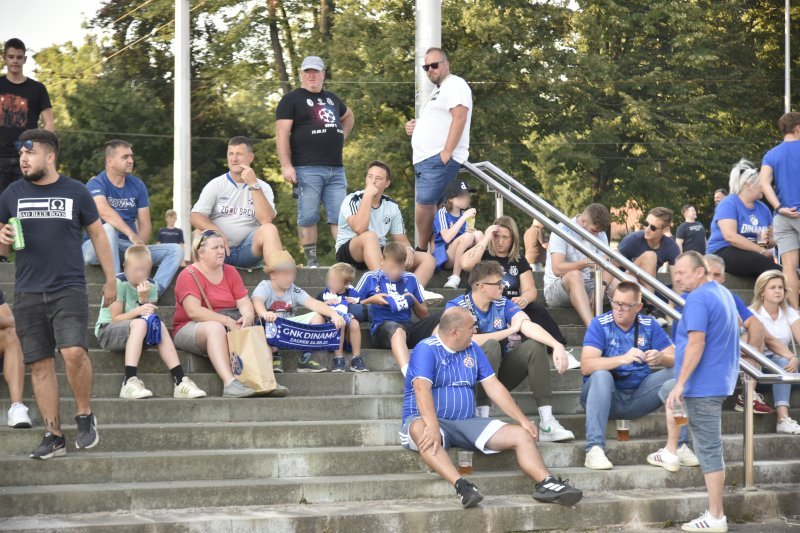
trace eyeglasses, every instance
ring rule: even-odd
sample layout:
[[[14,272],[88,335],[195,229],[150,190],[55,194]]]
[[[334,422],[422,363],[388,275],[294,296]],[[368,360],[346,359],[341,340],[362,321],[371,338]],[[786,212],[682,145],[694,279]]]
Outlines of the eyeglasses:
[[[491,286],[500,287],[504,285],[504,283],[501,279],[501,281],[495,282],[481,282],[482,285],[487,285]]]
[[[439,70],[438,69],[440,65],[444,61],[439,61],[437,62],[433,62],[429,64],[424,64],[422,67],[425,72],[427,72],[431,69],[435,70]]]
[[[639,304],[626,304],[618,302],[612,300],[611,303],[612,308],[616,310],[619,310],[624,312],[628,312]]]

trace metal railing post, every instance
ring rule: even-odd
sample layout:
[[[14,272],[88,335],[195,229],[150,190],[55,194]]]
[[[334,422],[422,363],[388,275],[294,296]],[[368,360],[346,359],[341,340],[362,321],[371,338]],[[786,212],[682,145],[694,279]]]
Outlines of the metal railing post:
[[[595,316],[599,316],[603,314],[603,304],[605,291],[603,285],[603,270],[599,264],[593,262],[594,289],[595,311]]]
[[[743,389],[742,393],[744,405],[743,414],[744,418],[743,431],[743,454],[744,486],[745,489],[752,489],[754,484],[754,431],[753,408],[753,401],[756,383],[755,379],[746,373],[742,373],[743,379]]]
[[[504,201],[503,197],[499,192],[495,192],[495,218],[503,217],[504,213]]]

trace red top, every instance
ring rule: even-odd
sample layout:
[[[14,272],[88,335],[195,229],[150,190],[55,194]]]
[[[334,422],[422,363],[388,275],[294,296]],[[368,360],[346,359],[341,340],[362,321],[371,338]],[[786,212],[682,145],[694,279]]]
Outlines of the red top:
[[[195,265],[188,266],[178,275],[174,289],[176,302],[176,308],[173,323],[173,335],[177,334],[179,330],[191,320],[184,309],[183,300],[190,295],[196,297],[203,307],[207,307],[197,284],[188,270],[194,271],[207,296],[213,311],[217,311],[236,307],[236,301],[248,295],[248,292],[238,271],[230,265],[223,264],[223,278],[219,284],[212,284]]]

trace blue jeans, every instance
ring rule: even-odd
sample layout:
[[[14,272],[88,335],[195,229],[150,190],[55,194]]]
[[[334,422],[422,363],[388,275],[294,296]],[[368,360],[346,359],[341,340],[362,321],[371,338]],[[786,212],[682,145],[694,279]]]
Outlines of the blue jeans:
[[[663,369],[648,375],[636,389],[624,390],[617,390],[612,373],[606,370],[598,370],[592,373],[587,380],[583,383],[580,400],[586,411],[586,431],[587,437],[586,452],[595,445],[605,449],[605,433],[609,419],[621,419],[630,420],[643,417],[659,408],[663,403],[659,396],[659,392],[664,383],[672,379],[673,373],[672,369]]]
[[[440,154],[436,154],[414,165],[416,184],[416,203],[423,205],[437,205],[444,200],[443,195],[446,187],[458,173],[462,164],[451,158],[446,165],[441,160]]]
[[[790,407],[790,399],[792,384],[776,384],[772,386],[775,407],[781,406]],[[774,354],[770,354],[769,357],[774,363],[781,367],[785,367],[789,361],[785,358]]]
[[[182,246],[178,244],[157,244],[148,246],[154,265],[158,266],[154,279],[157,284],[160,296],[171,283],[183,260],[184,254]],[[120,237],[117,230],[107,222],[103,227],[107,235],[113,253],[114,268],[116,273],[121,273],[121,258],[125,252],[132,244],[128,239]],[[85,264],[98,265],[99,262],[91,240],[86,240],[83,244],[83,255]]]
[[[707,474],[724,470],[723,448],[721,436],[721,423],[722,403],[726,397],[690,397],[684,398],[684,402],[688,420],[688,426],[692,433],[694,444],[694,450],[704,474]]]
[[[344,167],[318,166],[299,166],[295,168],[298,186],[298,225],[302,227],[314,226],[320,221],[319,209],[321,205],[325,208],[327,224],[338,224],[340,208],[347,194],[347,182]]]

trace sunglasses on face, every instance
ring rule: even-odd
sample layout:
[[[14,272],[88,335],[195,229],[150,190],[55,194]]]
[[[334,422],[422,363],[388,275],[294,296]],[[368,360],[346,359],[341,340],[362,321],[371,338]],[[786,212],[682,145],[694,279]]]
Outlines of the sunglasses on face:
[[[428,72],[430,69],[437,70],[442,62],[443,61],[436,61],[438,62],[433,62],[429,64],[424,64],[422,67],[425,72]]]
[[[653,224],[645,224],[645,227],[648,228],[652,231],[660,231],[658,230],[664,229]]]

